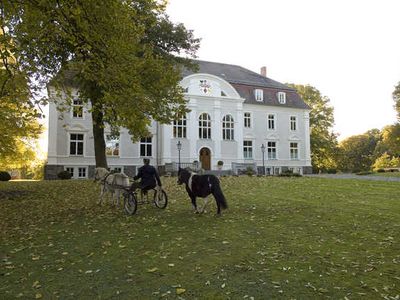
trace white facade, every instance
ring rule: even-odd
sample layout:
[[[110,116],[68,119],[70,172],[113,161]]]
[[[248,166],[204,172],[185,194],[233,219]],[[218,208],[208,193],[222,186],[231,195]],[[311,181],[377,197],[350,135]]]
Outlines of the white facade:
[[[134,175],[138,166],[142,165],[142,157],[149,157],[152,165],[163,166],[178,163],[180,153],[180,163],[201,162],[204,169],[217,170],[217,161],[224,161],[223,170],[232,170],[238,165],[253,165],[259,167],[265,166],[267,173],[276,173],[288,168],[301,173],[310,171],[311,163],[310,154],[309,111],[307,107],[298,108],[285,105],[268,105],[268,103],[257,103],[257,95],[254,102],[241,97],[236,87],[221,77],[205,73],[195,73],[182,78],[181,85],[186,91],[187,107],[191,110],[186,116],[186,122],[168,125],[163,125],[153,121],[150,130],[152,134],[152,139],[133,144],[126,129],[121,129],[119,139],[110,140],[107,159],[110,168],[120,168],[129,175]],[[74,178],[85,178],[90,177],[95,164],[94,149],[91,116],[86,106],[80,111],[78,99],[77,105],[69,111],[61,113],[57,111],[55,103],[50,102],[49,119],[49,144],[46,177],[50,178],[63,169],[70,171]],[[49,88],[50,96],[57,100],[53,89]],[[278,92],[283,94],[287,92],[296,93],[289,89]],[[182,145],[181,152],[176,148],[179,141]],[[199,124],[200,118],[205,116],[205,121]],[[282,94],[277,94],[278,100],[282,100]],[[109,135],[110,131],[106,129],[105,136]],[[265,152],[262,151],[261,145],[265,145]],[[264,93],[268,93],[268,88],[264,88]]]

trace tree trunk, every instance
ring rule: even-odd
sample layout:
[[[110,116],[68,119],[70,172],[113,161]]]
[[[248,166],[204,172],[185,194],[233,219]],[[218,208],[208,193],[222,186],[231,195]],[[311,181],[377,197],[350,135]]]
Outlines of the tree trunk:
[[[98,110],[99,109],[93,109],[92,114],[93,131],[94,145],[95,155],[96,167],[99,167],[108,168],[105,147],[104,129],[103,112]]]

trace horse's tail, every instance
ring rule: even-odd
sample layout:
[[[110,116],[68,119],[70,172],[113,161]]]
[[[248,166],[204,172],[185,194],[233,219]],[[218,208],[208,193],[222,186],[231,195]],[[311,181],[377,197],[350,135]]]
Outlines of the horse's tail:
[[[214,192],[213,194],[216,200],[220,205],[222,209],[227,209],[228,207],[225,196],[224,195],[221,189],[220,184],[218,181],[217,184],[214,185]]]

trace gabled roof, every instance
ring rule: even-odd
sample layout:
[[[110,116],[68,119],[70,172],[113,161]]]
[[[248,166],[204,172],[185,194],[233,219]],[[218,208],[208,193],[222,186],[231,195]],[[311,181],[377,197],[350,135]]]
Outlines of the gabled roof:
[[[205,73],[214,75],[219,77],[231,83],[243,84],[261,87],[271,88],[275,88],[287,90],[294,90],[285,85],[262,75],[244,68],[240,66],[228,64],[211,62],[199,60],[194,60],[195,63],[197,63],[199,68],[197,72],[190,70],[185,69],[183,72],[183,77],[196,73]]]
[[[245,103],[250,104],[276,106],[297,108],[304,109],[311,109],[300,97],[296,90],[276,81],[257,73],[244,68],[240,66],[228,64],[211,62],[199,60],[193,60],[198,66],[198,70],[196,71],[184,69],[182,73],[183,77],[198,73],[203,73],[217,76],[229,82],[237,91],[241,97],[245,99]],[[256,101],[254,93],[254,89],[262,89],[264,92],[263,101]],[[281,105],[278,101],[277,96],[278,91],[286,92],[286,103]]]

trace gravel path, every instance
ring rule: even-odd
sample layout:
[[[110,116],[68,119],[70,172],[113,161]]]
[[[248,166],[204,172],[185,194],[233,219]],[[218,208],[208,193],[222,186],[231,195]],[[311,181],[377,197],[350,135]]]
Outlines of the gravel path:
[[[380,176],[366,175],[346,174],[313,174],[311,175],[306,175],[304,176],[310,177],[323,178],[344,179],[351,179],[366,180],[379,181],[400,182],[400,177],[388,177]]]

